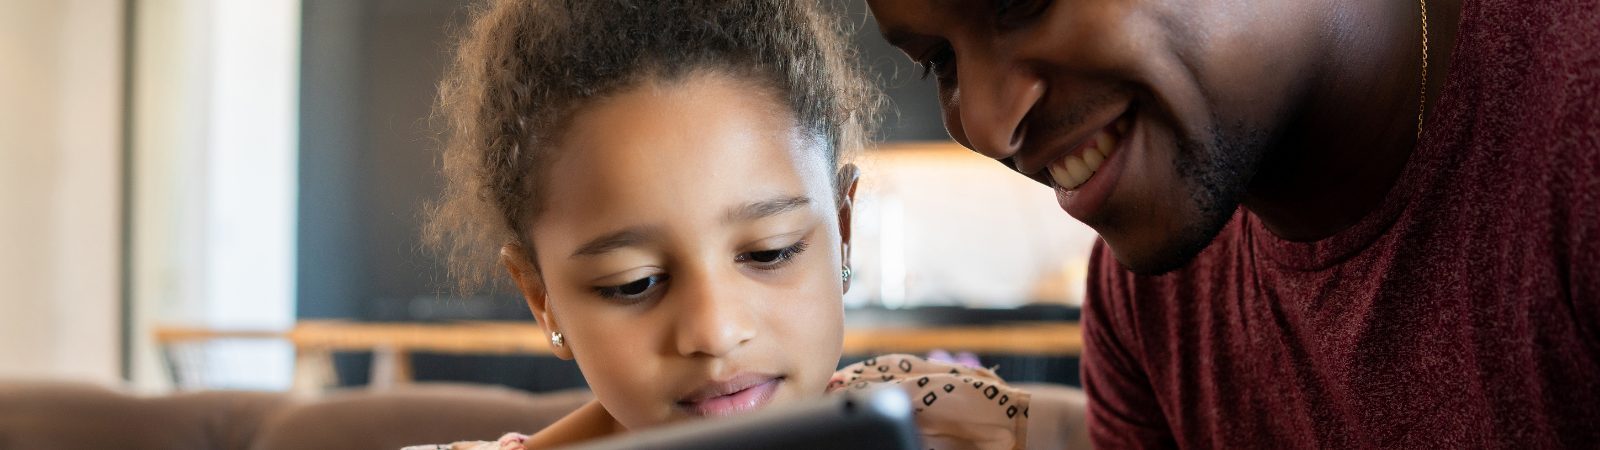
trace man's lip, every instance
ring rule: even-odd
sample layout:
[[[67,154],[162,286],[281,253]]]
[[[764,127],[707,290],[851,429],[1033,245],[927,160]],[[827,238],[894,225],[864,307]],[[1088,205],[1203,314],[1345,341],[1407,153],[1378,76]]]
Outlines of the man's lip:
[[[1013,157],[1013,168],[1018,172],[1048,186],[1053,186],[1046,169],[1050,163],[1084,147],[1096,132],[1111,126],[1131,110],[1131,101],[1116,108],[1109,108],[1095,113],[1085,121],[1086,125],[1047,144],[1023,150]]]
[[[1088,179],[1073,187],[1054,186],[1058,204],[1061,209],[1073,217],[1085,223],[1094,223],[1118,184],[1127,161],[1140,145],[1137,135],[1141,126],[1131,112],[1126,123],[1117,123],[1127,128],[1115,139],[1113,148],[1109,149],[1099,168],[1093,172]]]
[[[714,398],[733,394],[770,381],[779,380],[783,377],[768,374],[752,373],[741,373],[734,376],[719,380],[714,380],[703,384],[679,399],[679,404],[691,404]]]

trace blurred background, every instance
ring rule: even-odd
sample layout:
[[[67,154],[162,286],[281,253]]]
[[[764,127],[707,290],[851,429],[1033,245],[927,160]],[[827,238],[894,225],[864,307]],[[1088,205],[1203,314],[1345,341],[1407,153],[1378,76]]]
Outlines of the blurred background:
[[[436,142],[428,119],[436,84],[449,55],[451,31],[465,20],[464,0],[0,0],[0,251],[0,379],[81,380],[154,392],[226,389],[281,391],[439,381],[482,383],[538,392],[584,386],[575,365],[550,357],[521,300],[508,291],[454,298],[441,261],[418,246],[420,206],[438,192]],[[877,352],[966,352],[1010,380],[1078,384],[1076,323],[1093,232],[1060,212],[1050,191],[948,141],[931,86],[902,54],[882,42],[861,1],[830,2],[855,27],[861,56],[892,100],[880,146],[859,157],[864,172],[855,224],[854,285],[847,298],[847,364]]]

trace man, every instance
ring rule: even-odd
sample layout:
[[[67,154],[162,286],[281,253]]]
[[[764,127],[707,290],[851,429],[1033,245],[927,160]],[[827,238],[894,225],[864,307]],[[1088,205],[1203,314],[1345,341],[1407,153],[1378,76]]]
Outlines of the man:
[[[1099,447],[1344,448],[1588,447],[1600,441],[1600,107],[1600,4],[1593,0],[868,0],[885,37],[937,77],[946,127],[958,142],[1054,189],[1063,210],[1096,229],[1104,240],[1095,248],[1084,316],[1086,347],[1083,363],[1093,438]]]

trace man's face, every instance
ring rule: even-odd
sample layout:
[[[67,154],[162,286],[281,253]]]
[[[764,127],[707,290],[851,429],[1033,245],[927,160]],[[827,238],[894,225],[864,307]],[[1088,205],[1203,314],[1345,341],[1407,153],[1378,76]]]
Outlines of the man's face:
[[[937,77],[945,124],[954,140],[1056,190],[1061,209],[1099,231],[1121,263],[1140,273],[1159,273],[1180,267],[1202,250],[1231,217],[1292,102],[1302,95],[1316,60],[1314,19],[1328,16],[1317,2],[1202,0],[868,0],[885,38]]]

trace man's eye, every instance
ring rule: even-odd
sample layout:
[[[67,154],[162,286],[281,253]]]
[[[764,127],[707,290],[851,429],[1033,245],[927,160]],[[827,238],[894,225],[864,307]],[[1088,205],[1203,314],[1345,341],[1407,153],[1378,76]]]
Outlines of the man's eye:
[[[770,250],[747,252],[736,257],[736,261],[751,263],[759,269],[770,270],[780,267],[805,250],[807,243],[800,240],[793,245],[783,248]]]
[[[595,291],[602,297],[615,300],[630,301],[642,300],[654,287],[667,280],[667,276],[662,274],[645,277],[622,285],[595,287]]]
[[[1044,11],[1052,2],[1048,0],[996,0],[994,6],[994,15],[996,27],[1001,30],[1009,30],[1025,26]]]
[[[955,65],[955,56],[952,48],[947,44],[942,44],[930,52],[917,63],[923,68],[922,79],[926,79],[931,75],[935,76],[940,80],[949,80],[954,73]]]

